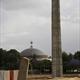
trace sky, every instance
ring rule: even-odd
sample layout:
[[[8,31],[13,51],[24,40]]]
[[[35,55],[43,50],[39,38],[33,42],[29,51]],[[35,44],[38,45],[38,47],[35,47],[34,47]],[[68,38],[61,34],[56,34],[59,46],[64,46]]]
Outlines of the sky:
[[[30,47],[30,41],[33,41],[33,47],[41,50],[45,53],[49,55],[51,55],[51,22],[51,0],[0,0],[0,48],[3,48],[7,50],[12,49],[16,49],[21,52],[22,51]],[[80,49],[80,35],[79,37],[80,31],[80,0],[60,0],[60,8],[61,30],[62,47],[62,51],[65,51],[69,53],[73,53]]]

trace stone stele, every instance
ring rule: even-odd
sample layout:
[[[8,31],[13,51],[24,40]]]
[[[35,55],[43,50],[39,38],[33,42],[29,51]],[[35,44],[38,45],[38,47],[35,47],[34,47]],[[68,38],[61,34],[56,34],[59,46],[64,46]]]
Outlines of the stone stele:
[[[60,2],[59,1],[61,0],[52,0],[52,76],[55,77],[61,77],[62,75],[62,56],[61,43],[61,30],[60,27],[61,29],[60,24],[60,5],[59,7]]]
[[[29,63],[29,59],[25,57],[24,56],[21,60],[20,66],[20,70],[19,71],[17,80],[27,80],[28,76]]]

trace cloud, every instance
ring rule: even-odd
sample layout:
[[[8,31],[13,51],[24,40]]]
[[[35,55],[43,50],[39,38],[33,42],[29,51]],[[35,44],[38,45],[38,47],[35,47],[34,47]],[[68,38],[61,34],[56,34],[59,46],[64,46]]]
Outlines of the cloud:
[[[38,48],[42,50],[48,54],[50,55],[51,51],[51,1],[49,0],[0,0],[1,5],[0,8],[0,15],[1,19],[0,24],[1,25],[0,28],[1,31],[0,32],[1,39],[0,44],[1,44],[0,47],[2,47],[6,49],[15,48],[21,51],[24,49],[31,47],[29,42],[33,40],[34,44],[34,47]],[[62,39],[62,46],[63,50],[70,52],[74,52],[78,49],[80,49],[80,45],[79,47],[80,41],[79,43],[80,37],[79,38],[80,30],[80,12],[80,0],[60,0],[61,8],[61,21]]]
[[[46,16],[49,17],[50,15],[50,9],[51,5],[50,7],[51,1],[47,0],[1,0],[2,6],[2,7],[8,11],[10,11],[15,10],[13,11],[18,10],[26,11],[24,10],[28,11],[27,12],[31,14],[31,13],[34,14],[42,16]],[[46,13],[47,13],[47,14],[46,15]]]
[[[63,50],[66,51],[70,52],[74,52],[78,50],[80,50],[80,46],[79,43],[80,45],[79,39],[80,41],[79,33],[80,35],[80,14],[79,16],[80,12],[80,0],[75,0],[77,1],[73,0],[64,0],[66,1],[61,0],[61,21],[62,35],[62,42]]]
[[[73,0],[65,0],[65,2],[66,4],[64,6],[64,1],[62,0],[61,1],[61,20],[63,21],[67,21],[73,23],[78,23],[79,25],[80,19],[80,14],[79,16],[80,12],[80,6],[79,3],[80,5],[80,0],[75,0],[77,1]]]

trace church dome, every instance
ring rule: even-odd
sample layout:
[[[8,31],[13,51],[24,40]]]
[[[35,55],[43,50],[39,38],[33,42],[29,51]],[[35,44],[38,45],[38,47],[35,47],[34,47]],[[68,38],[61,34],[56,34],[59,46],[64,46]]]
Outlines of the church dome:
[[[22,51],[21,54],[21,56],[29,58],[32,58],[34,56],[38,59],[47,58],[49,57],[45,54],[43,54],[45,53],[40,50],[35,48],[33,48],[32,44],[31,47]]]
[[[41,51],[37,49],[33,48],[28,48],[30,49],[26,49],[21,52],[21,56],[27,57],[30,58],[35,55],[37,58],[47,58],[49,56],[46,55]]]

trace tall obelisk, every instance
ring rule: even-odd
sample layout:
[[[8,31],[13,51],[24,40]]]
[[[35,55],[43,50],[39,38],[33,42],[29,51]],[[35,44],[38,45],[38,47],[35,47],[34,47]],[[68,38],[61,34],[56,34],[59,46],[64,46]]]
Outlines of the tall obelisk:
[[[61,35],[60,22],[60,4],[59,6],[60,1],[59,3],[60,0],[52,0],[52,76],[55,77],[61,77],[62,75],[62,59],[61,46]]]

